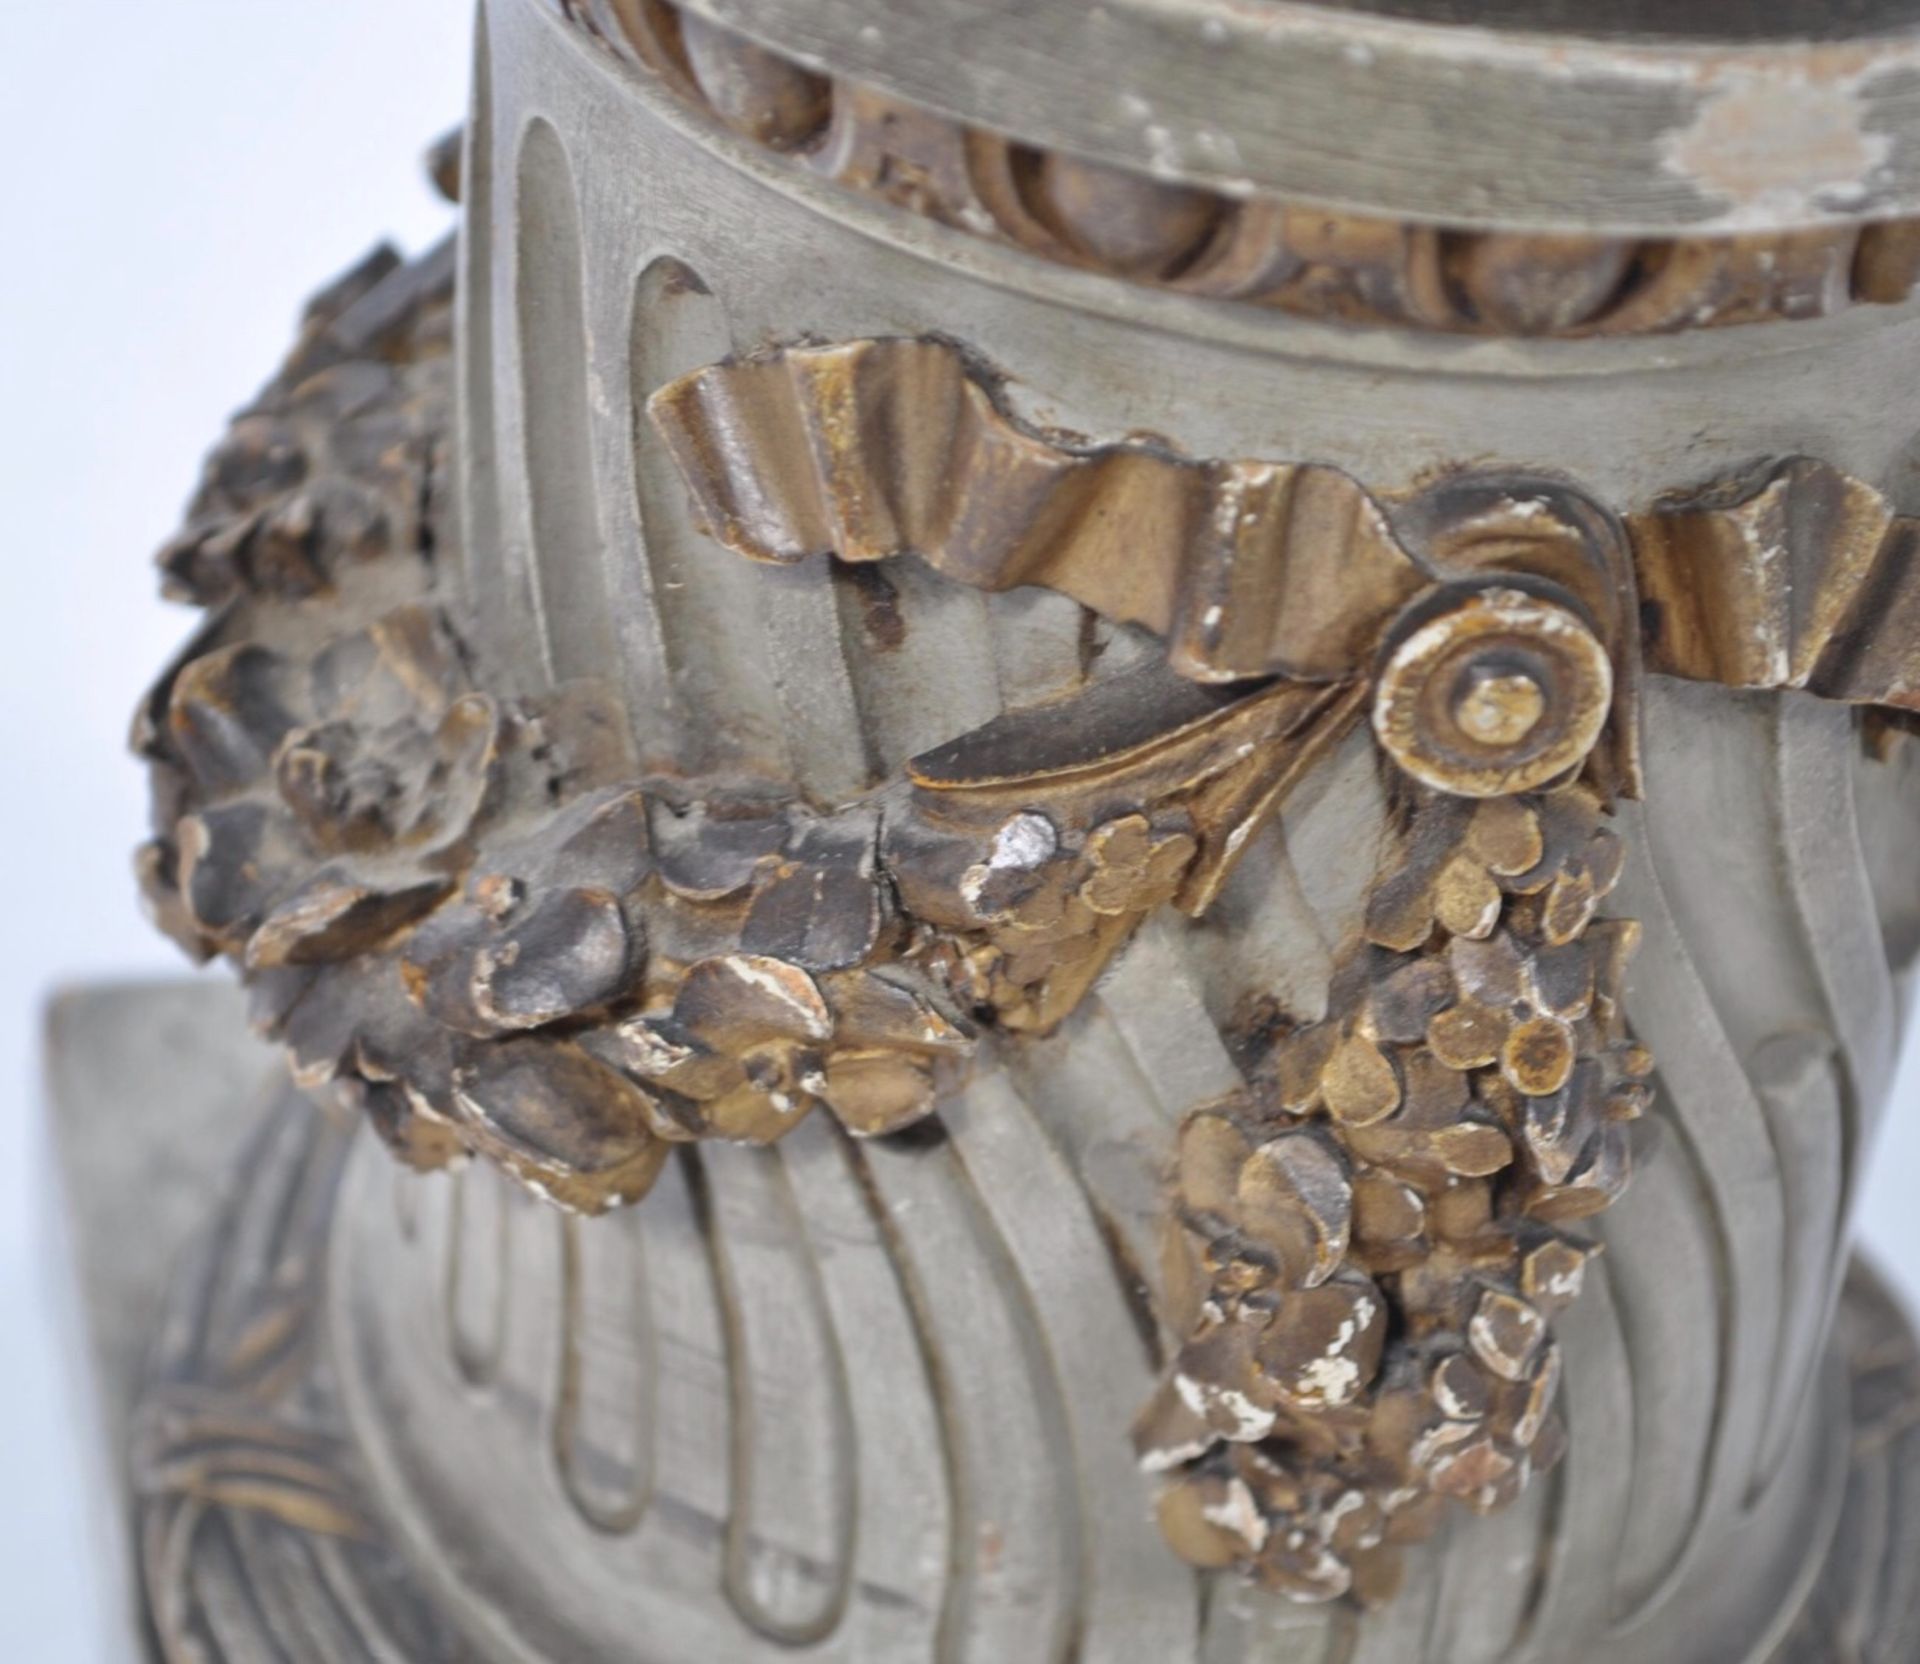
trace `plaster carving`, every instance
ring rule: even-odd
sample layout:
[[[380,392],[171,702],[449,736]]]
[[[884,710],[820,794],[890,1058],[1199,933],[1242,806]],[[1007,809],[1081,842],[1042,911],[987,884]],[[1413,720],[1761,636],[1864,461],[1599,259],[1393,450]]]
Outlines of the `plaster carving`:
[[[949,580],[991,590],[1036,583],[1166,639],[1167,657],[961,736],[854,803],[635,772],[619,715],[590,684],[527,700],[490,694],[442,598],[446,275],[377,260],[317,304],[294,359],[216,453],[187,531],[161,557],[169,585],[215,610],[140,718],[136,741],[154,764],[161,830],[141,859],[156,914],[192,951],[240,961],[262,1026],[285,1041],[301,1084],[340,1095],[420,1167],[481,1154],[560,1206],[587,1213],[640,1200],[678,1144],[774,1141],[821,1108],[857,1137],[887,1137],[933,1116],[982,1048],[1055,1032],[1156,909],[1205,914],[1252,836],[1333,744],[1370,724],[1400,807],[1396,845],[1322,1024],[1245,1032],[1246,1091],[1188,1117],[1172,1189],[1168,1321],[1186,1341],[1138,1432],[1172,1543],[1199,1566],[1238,1565],[1297,1600],[1385,1597],[1403,1545],[1432,1533],[1447,1498],[1494,1509],[1557,1456],[1555,1315],[1575,1296],[1590,1248],[1575,1227],[1622,1192],[1653,1061],[1625,1030],[1618,994],[1635,927],[1598,916],[1622,866],[1608,811],[1641,790],[1637,719],[1641,667],[1902,707],[1912,700],[1902,636],[1857,629],[1865,610],[1911,605],[1903,526],[1870,489],[1804,461],[1620,520],[1561,481],[1461,474],[1392,500],[1314,464],[1192,460],[1143,441],[1099,446],[1036,431],[1008,413],[989,373],[951,343],[896,340],[801,348],[697,371],[656,395],[650,413],[714,539],[758,561],[922,559]]]

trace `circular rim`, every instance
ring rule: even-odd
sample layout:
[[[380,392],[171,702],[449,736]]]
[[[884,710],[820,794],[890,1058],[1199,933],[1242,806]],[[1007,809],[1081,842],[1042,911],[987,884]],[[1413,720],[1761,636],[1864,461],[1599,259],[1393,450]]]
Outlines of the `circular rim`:
[[[1458,334],[1387,325],[1366,328],[1167,288],[1120,282],[1102,272],[1052,263],[1018,246],[911,212],[824,179],[728,128],[708,112],[662,85],[658,77],[565,25],[560,15],[539,5],[537,17],[652,120],[759,185],[890,249],[964,273],[971,280],[1075,309],[1287,363],[1340,362],[1396,374],[1484,377],[1501,381],[1531,381],[1544,377],[1585,381],[1670,372],[1697,373],[1735,362],[1854,351],[1870,340],[1876,357],[1884,354],[1889,331],[1903,331],[1920,322],[1920,302],[1850,307],[1822,316],[1761,328],[1719,328],[1590,338]]]
[[[1920,23],[1920,6],[1913,0],[1764,0],[1764,4],[1729,9],[1726,0],[1309,0],[1329,11],[1457,26],[1508,29],[1528,33],[1562,33],[1586,38],[1741,45],[1787,40],[1826,41],[1866,39],[1899,32]]]
[[[1848,223],[1920,212],[1920,27],[1837,40],[1651,42],[1485,29],[1277,0],[1052,0],[1009,12],[979,0],[686,0],[689,9],[827,73],[847,75],[927,108],[1037,144],[1237,195],[1260,193],[1423,223],[1530,230],[1711,234]]]

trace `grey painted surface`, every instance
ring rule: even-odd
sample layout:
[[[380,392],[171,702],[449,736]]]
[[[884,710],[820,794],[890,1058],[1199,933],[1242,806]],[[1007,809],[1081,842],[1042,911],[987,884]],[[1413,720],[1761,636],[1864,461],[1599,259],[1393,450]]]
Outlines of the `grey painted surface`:
[[[404,195],[413,149],[437,124],[418,110],[423,72],[445,62],[445,87],[458,83],[465,5],[333,7],[305,16],[183,1],[140,25],[118,15],[106,36],[82,42],[97,16],[0,9],[0,31],[25,25],[35,67],[1,111],[13,153],[34,165],[0,174],[10,222],[38,227],[34,257],[0,271],[4,384],[40,390],[0,416],[18,556],[0,564],[13,617],[33,621],[0,667],[10,709],[35,713],[0,734],[5,779],[30,783],[19,801],[61,804],[58,816],[9,815],[0,832],[8,869],[39,875],[17,898],[0,1005],[0,1063],[14,1092],[0,1120],[9,1198],[0,1209],[0,1304],[19,1343],[0,1388],[29,1476],[1,1501],[0,1653],[64,1664],[101,1657],[87,1609],[109,1604],[77,1576],[86,1561],[67,1509],[85,1487],[75,1453],[80,1392],[54,1375],[45,1303],[54,1263],[25,1246],[32,1221],[45,1222],[46,1164],[27,1155],[33,990],[76,970],[171,963],[127,901],[122,852],[139,827],[138,786],[118,750],[125,710],[177,624],[149,600],[141,552],[165,530],[200,449],[281,347],[296,298],[396,217],[424,241],[430,211]],[[1588,425],[1580,390],[1608,361],[1680,366],[1662,425],[1630,444],[1620,481],[1655,480],[1707,426],[1700,468],[1744,447],[1854,447],[1913,508],[1899,429],[1882,419],[1906,380],[1906,357],[1881,354],[1867,326],[1782,332],[1727,402],[1686,383],[1746,346],[1734,341],[1650,344],[1627,359],[1575,347],[1555,355],[1553,385],[1521,414],[1487,418],[1512,435],[1557,405],[1538,450],[1550,462],[1588,453],[1611,466],[1615,443]],[[1126,302],[1148,337],[1202,327],[1261,357],[1272,413],[1250,430],[1247,399],[1196,416],[1195,443],[1252,432],[1268,445],[1315,439],[1372,468],[1391,462],[1390,444],[1359,398],[1295,369],[1335,338],[1262,320],[1232,324],[1176,296]],[[1056,401],[1074,390],[1073,358],[1093,353],[1092,329],[1062,307],[1114,313],[1111,288],[1067,273],[1036,279],[1029,264],[933,231],[896,227],[854,213],[849,247],[878,247],[930,306],[949,304],[960,284],[933,280],[916,249],[930,250],[977,289],[1029,283],[1039,291],[1035,329],[1006,343],[1065,384],[1044,389]],[[1920,1247],[1909,1177],[1920,1170],[1920,1085],[1909,1065],[1861,1201],[1868,1233],[1913,1275]],[[1884,896],[1908,881],[1909,824],[1898,808],[1861,817]],[[771,217],[777,248],[796,218],[743,162],[713,182],[716,203]],[[1505,348],[1443,344],[1416,350],[1416,361],[1500,380],[1530,373]],[[1161,393],[1145,360],[1133,385],[1083,400],[1093,424],[1144,419]],[[1820,1087],[1801,1053],[1763,1052],[1762,1111]],[[1256,1654],[1227,1639],[1214,1656],[1309,1660],[1319,1618],[1287,1616]],[[844,288],[845,261],[787,267],[791,319]],[[1353,347],[1345,385],[1400,385],[1387,352]],[[910,328],[918,307],[884,307],[868,291],[846,318]],[[358,50],[368,37],[417,26],[414,48],[390,57]],[[630,165],[636,153],[615,126],[591,175]],[[125,123],[74,129],[70,112],[95,105],[127,111]],[[663,242],[680,244],[694,217],[683,209],[663,220]],[[208,146],[200,156],[166,148],[184,130]],[[1434,1606],[1461,1633],[1453,1597],[1439,1589]],[[1003,618],[970,627],[999,641],[1013,626]],[[1507,1534],[1490,1553],[1524,1552],[1524,1535]],[[39,329],[41,319],[87,319],[85,328]],[[127,272],[146,274],[136,304],[128,304]],[[603,469],[631,449],[608,444]],[[41,142],[57,116],[62,145]]]
[[[119,1656],[132,1656],[139,1627],[126,1522],[130,1503],[124,1459],[135,1392],[174,1273],[228,1193],[236,1148],[271,1104],[285,1076],[278,1057],[248,1033],[238,991],[220,980],[98,985],[59,995],[46,1013],[45,1057],[59,1200],[71,1271],[62,1288],[69,1307],[71,1404],[89,1450],[90,1520],[108,1595],[98,1603],[105,1643]]]
[[[1920,814],[1920,779],[1859,759],[1845,711],[1657,681],[1648,693],[1649,802],[1624,814],[1634,864],[1617,906],[1648,927],[1628,1006],[1662,1063],[1661,1104],[1639,1185],[1611,1219],[1597,1289],[1564,1323],[1573,1456],[1503,1520],[1459,1521],[1382,1613],[1296,1612],[1235,1589],[1202,1594],[1153,1541],[1121,1433],[1152,1366],[1123,1322],[1112,1240],[1151,1278],[1158,1181],[1179,1116],[1234,1081],[1215,1023],[1245,995],[1283,978],[1303,1017],[1323,1003],[1330,956],[1352,937],[1383,819],[1374,756],[1363,739],[1323,764],[1237,879],[1238,929],[1157,924],[1056,1038],[984,1065],[937,1148],[846,1147],[822,1124],[778,1149],[688,1159],[602,1271],[639,1302],[582,1297],[566,1230],[483,1169],[423,1184],[397,1213],[388,1174],[364,1152],[336,1234],[336,1332],[345,1395],[387,1503],[418,1565],[499,1659],[775,1658],[803,1638],[819,1658],[1125,1662],[1142,1646],[1166,1660],[1755,1664],[1771,1656],[1839,1521],[1846,1419],[1825,1351],[1849,1210],[1893,1056],[1896,976],[1917,927],[1889,843]],[[836,195],[693,124],[532,0],[495,0],[476,177],[493,181],[483,293],[498,372],[480,404],[503,537],[474,600],[506,640],[518,593],[541,596],[540,634],[519,636],[523,679],[592,672],[627,683],[644,755],[691,770],[760,769],[829,800],[1078,669],[1015,597],[952,596],[935,583],[902,586],[903,650],[878,680],[824,562],[780,571],[729,558],[695,533],[636,406],[686,364],[778,340],[946,332],[1012,375],[1016,406],[1097,438],[1146,429],[1192,455],[1324,461],[1389,490],[1461,457],[1565,471],[1618,509],[1777,451],[1808,450],[1908,499],[1920,313],[1600,347],[1357,336],[1083,279]],[[646,1503],[609,1531],[582,1502],[579,1439],[555,1445],[556,1381],[587,1381],[616,1457],[593,1480]],[[585,381],[592,462],[550,442]],[[561,226],[582,239],[580,259],[523,247]]]

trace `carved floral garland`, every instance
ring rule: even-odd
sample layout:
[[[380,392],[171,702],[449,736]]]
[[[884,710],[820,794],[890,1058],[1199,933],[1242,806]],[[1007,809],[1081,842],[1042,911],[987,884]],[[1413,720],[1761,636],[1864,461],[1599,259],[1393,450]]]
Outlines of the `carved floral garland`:
[[[1920,612],[1910,525],[1833,471],[1802,462],[1621,524],[1557,481],[1462,477],[1389,505],[1331,468],[1187,459],[1141,444],[1078,448],[1021,426],[961,351],[940,342],[865,342],[713,367],[661,392],[651,413],[715,539],[757,559],[883,560],[913,550],[952,580],[992,588],[1038,582],[1169,639],[1169,658],[1039,711],[1016,711],[910,763],[905,780],[846,806],[636,776],[620,714],[589,686],[523,701],[488,694],[442,604],[450,266],[443,253],[410,268],[380,255],[318,300],[291,360],[213,456],[186,531],[161,556],[169,587],[211,614],[143,711],[135,740],[154,768],[157,833],[140,862],[155,914],[192,951],[241,963],[262,1028],[284,1040],[302,1084],[344,1097],[417,1166],[481,1153],[560,1205],[590,1212],[640,1199],[679,1142],[776,1139],[822,1107],[856,1136],[888,1135],[934,1112],[990,1028],[1014,1041],[1064,1023],[1149,912],[1206,910],[1246,842],[1326,749],[1368,718],[1399,783],[1403,836],[1319,1025],[1245,1034],[1246,1091],[1192,1113],[1180,1133],[1165,1317],[1185,1342],[1138,1434],[1171,1541],[1200,1566],[1238,1565],[1302,1600],[1387,1592],[1398,1546],[1429,1534],[1447,1497],[1497,1507],[1556,1454],[1554,1314],[1575,1295],[1589,1248],[1563,1229],[1620,1193],[1651,1062],[1625,1032],[1618,994],[1633,927],[1596,918],[1621,866],[1606,811],[1638,786],[1634,707],[1643,647],[1660,670],[1915,708],[1920,631],[1865,626]]]

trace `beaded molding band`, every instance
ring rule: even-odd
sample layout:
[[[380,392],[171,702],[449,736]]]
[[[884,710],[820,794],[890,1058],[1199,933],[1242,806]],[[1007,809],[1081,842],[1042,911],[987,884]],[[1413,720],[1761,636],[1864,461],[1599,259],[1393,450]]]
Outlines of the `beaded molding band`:
[[[1449,229],[1257,196],[1238,197],[1023,144],[844,79],[818,73],[663,0],[552,0],[567,18],[635,67],[736,134],[816,176],[901,209],[1069,266],[1188,294],[1261,306],[1308,318],[1481,335],[1536,337],[1625,336],[1831,315],[1852,305],[1903,303],[1920,280],[1920,223],[1909,219],[1742,235],[1636,237]]]

